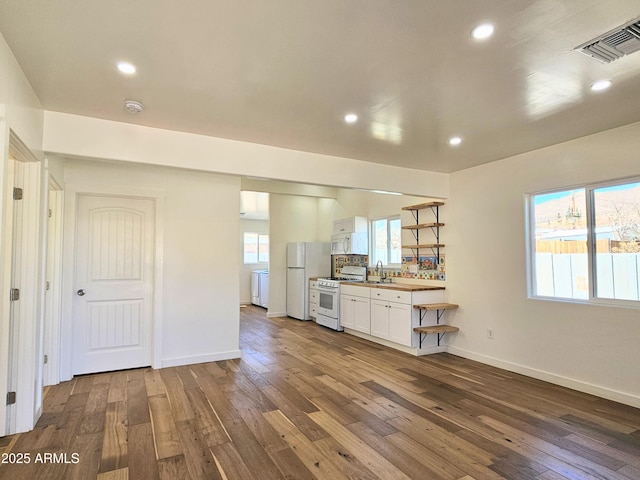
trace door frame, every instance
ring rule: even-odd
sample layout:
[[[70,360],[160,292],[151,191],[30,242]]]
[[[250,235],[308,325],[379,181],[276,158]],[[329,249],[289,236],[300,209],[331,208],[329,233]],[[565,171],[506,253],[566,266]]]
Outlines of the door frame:
[[[87,195],[133,197],[153,200],[155,209],[153,297],[152,302],[153,307],[152,336],[152,367],[158,369],[162,367],[163,340],[162,335],[163,311],[163,261],[164,213],[165,191],[117,185],[81,184],[65,184],[64,213],[63,272],[62,291],[63,295],[62,306],[63,315],[61,324],[60,381],[70,380],[73,376],[72,362],[73,346],[74,290],[76,265],[75,252],[77,220],[77,207],[79,196]]]
[[[46,197],[41,194],[44,182],[42,163],[2,120],[0,126],[1,167],[0,172],[2,198],[0,204],[3,223],[0,255],[4,269],[0,273],[0,332],[0,399],[4,399],[8,390],[9,369],[15,372],[15,381],[12,386],[18,395],[15,408],[8,409],[4,401],[0,401],[0,435],[24,432],[32,429],[42,411],[42,361],[43,307],[42,300],[44,244],[43,239],[42,216],[47,203]],[[12,193],[15,179],[10,177],[9,158],[21,165],[23,186],[21,237],[21,252],[20,265],[13,265],[13,239],[8,232],[13,229],[7,226],[7,222],[13,223]],[[7,293],[12,286],[12,271],[15,267],[20,270],[20,306],[16,320],[20,328],[11,332],[10,303]],[[10,359],[9,350],[14,352]],[[11,341],[14,348],[8,348]]]
[[[44,338],[43,353],[48,356],[44,363],[43,380],[43,385],[57,385],[60,381],[59,363],[60,353],[60,335],[62,287],[62,256],[64,191],[52,176],[47,174],[48,190],[44,193],[48,194],[48,210],[51,216],[46,219],[47,226],[46,237],[47,249],[45,257],[46,266],[45,271],[45,285],[43,289],[45,295]]]

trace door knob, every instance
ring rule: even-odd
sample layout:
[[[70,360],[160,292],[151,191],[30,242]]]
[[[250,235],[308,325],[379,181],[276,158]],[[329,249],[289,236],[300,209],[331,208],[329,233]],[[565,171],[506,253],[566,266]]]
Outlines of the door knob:
[[[85,291],[84,289],[80,289],[77,291],[77,295],[80,296],[84,296],[86,292]]]

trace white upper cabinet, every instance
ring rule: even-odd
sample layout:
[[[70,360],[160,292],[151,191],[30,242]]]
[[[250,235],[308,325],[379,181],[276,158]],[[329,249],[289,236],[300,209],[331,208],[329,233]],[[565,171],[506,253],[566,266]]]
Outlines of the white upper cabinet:
[[[333,227],[333,234],[348,233],[366,233],[368,230],[368,219],[364,217],[355,216],[337,220],[334,220]]]

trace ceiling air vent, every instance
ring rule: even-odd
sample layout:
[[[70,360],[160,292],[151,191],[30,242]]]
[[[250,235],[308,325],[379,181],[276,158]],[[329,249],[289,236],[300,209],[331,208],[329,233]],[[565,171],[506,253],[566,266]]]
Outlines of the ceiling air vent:
[[[603,63],[610,63],[624,56],[640,50],[640,18],[630,22],[600,36],[580,46],[576,47],[577,50]]]

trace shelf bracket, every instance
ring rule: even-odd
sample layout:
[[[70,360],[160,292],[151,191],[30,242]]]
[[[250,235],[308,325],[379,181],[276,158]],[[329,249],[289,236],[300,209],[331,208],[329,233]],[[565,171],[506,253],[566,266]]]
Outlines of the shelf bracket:
[[[436,309],[436,324],[439,325],[440,320],[446,309]],[[419,347],[421,350],[423,342],[426,338],[428,334],[426,333],[419,333]],[[428,310],[420,310],[419,313],[420,316],[419,321],[419,325],[422,326],[422,322]],[[447,333],[445,332],[441,333],[437,333],[437,346],[440,346],[441,341],[444,336]]]

